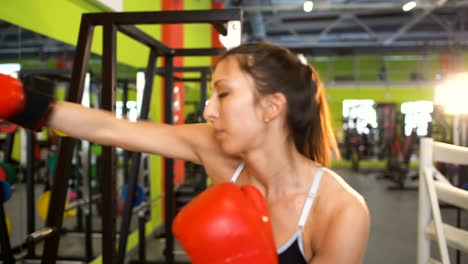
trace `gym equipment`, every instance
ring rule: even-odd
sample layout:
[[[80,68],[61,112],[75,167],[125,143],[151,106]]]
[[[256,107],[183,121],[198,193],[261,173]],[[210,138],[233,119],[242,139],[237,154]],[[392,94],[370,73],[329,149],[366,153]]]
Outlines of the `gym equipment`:
[[[8,181],[8,175],[6,169],[4,169],[4,168],[0,166],[0,181]]]
[[[12,231],[12,226],[10,218],[6,215],[5,216],[5,221],[7,229],[8,236],[11,237]]]
[[[184,182],[176,186],[173,191],[173,198],[169,197],[166,201],[166,208],[174,207],[174,213],[177,214],[179,210],[195,197],[199,193],[206,188],[207,182],[207,176],[203,166],[189,162],[184,162],[185,166],[185,178]],[[211,71],[211,67],[173,67],[174,76],[174,80],[182,82],[200,82],[200,102],[190,102],[198,105],[197,109],[204,109],[207,96],[207,92],[208,77]],[[141,205],[133,209],[133,214],[138,213],[139,246],[139,257],[136,263],[147,263],[146,257],[145,232],[145,222],[150,213],[148,206],[144,206],[142,210],[134,210],[137,208],[141,208]],[[120,264],[125,255],[125,244],[121,241],[126,239],[127,235],[126,230],[121,230],[121,232],[118,255],[118,260]],[[202,114],[203,110],[197,110],[194,114],[192,120],[188,116],[185,123],[203,122]],[[182,78],[176,75],[176,73],[181,72],[199,73],[201,78]],[[163,224],[164,231],[160,230],[156,232],[156,237],[160,238],[165,236],[171,238],[173,233],[167,233],[167,226]],[[158,68],[155,73],[167,78],[167,69]],[[124,213],[122,218],[130,217]],[[171,203],[167,201],[174,199],[176,201]],[[125,208],[127,208],[128,203],[125,203]],[[167,254],[173,255],[173,253],[169,252]],[[143,205],[148,203],[144,202]]]
[[[370,158],[374,155],[374,147],[373,140],[376,131],[375,126],[377,125],[374,119],[370,118],[370,115],[362,113],[369,113],[375,110],[375,104],[373,100],[343,100],[343,119],[342,119],[344,131],[343,148],[343,157],[351,162],[351,167],[353,171],[359,171],[360,167],[360,161]]]
[[[2,188],[2,192],[1,201],[0,201],[2,204],[7,202],[11,197],[13,193],[13,192],[9,183],[5,181],[0,181],[0,188]]]
[[[71,81],[70,93],[66,101],[80,102],[83,91],[85,77],[91,52],[91,38],[95,28],[101,26],[103,34],[102,57],[102,96],[101,109],[113,111],[114,107],[114,93],[116,78],[116,55],[115,50],[117,39],[117,30],[151,48],[146,72],[145,90],[151,90],[153,86],[154,69],[157,56],[164,56],[166,72],[164,92],[165,97],[164,122],[169,123],[173,122],[172,109],[172,101],[174,85],[173,70],[173,56],[202,56],[218,55],[223,49],[175,49],[167,46],[148,35],[135,26],[139,24],[188,23],[205,23],[214,25],[217,30],[224,35],[240,34],[240,28],[224,27],[230,21],[242,21],[242,13],[240,9],[225,9],[221,10],[204,10],[145,12],[89,13],[82,15],[81,26],[75,52],[75,57]],[[103,233],[102,244],[102,263],[123,263],[129,226],[134,195],[128,195],[120,234],[119,249],[119,254],[115,260],[116,245],[115,240],[115,191],[116,193],[114,149],[105,145],[102,150],[102,173],[101,177],[102,201],[102,229]],[[73,155],[75,140],[65,136],[61,141],[55,179],[52,189],[50,209],[48,215],[48,226],[57,230],[61,229],[67,186],[70,174],[70,166]],[[171,232],[171,227],[174,215],[173,159],[164,159],[165,175],[165,226],[166,234],[165,263],[174,263],[174,239]],[[42,256],[42,262],[52,263],[56,261],[59,239],[55,236],[51,236],[45,239]],[[134,193],[136,184],[132,179],[136,181],[136,177],[130,177],[128,185],[128,193]],[[135,154],[132,167],[141,159]],[[149,98],[141,106],[149,108]],[[143,109],[140,114],[140,119],[143,115]]]
[[[396,186],[391,186],[387,189],[392,190],[416,190],[416,188],[411,188],[406,186],[406,182],[409,176],[410,168],[410,159],[412,154],[413,154],[418,143],[418,138],[415,131],[413,130],[409,137],[404,136],[401,138],[398,137],[399,133],[396,134],[394,138],[390,149],[387,154],[387,159],[386,170],[384,176],[396,183]]]
[[[137,185],[135,190],[135,194],[136,196],[133,203],[133,206],[139,206],[142,202],[146,200],[145,196],[145,192],[143,188],[139,185]],[[129,185],[124,185],[121,190],[121,197],[122,201],[126,201],[127,200],[128,186]]]
[[[442,174],[433,167],[434,162],[453,163],[461,166],[468,165],[468,147],[464,147],[435,141],[431,138],[422,138],[420,146],[420,165],[418,214],[417,255],[417,263],[450,263],[449,252],[450,248],[468,253],[468,233],[463,228],[444,221],[441,215],[441,207],[440,202],[446,203],[462,209],[468,210],[468,192],[451,184],[449,180]],[[435,261],[431,255],[432,241],[435,241],[438,247],[441,261]]]
[[[16,171],[11,164],[10,164],[6,162],[0,162],[0,169],[3,169],[7,174],[7,180],[10,185],[12,185],[16,183]]]
[[[40,195],[38,199],[36,204],[37,212],[41,219],[45,221],[46,219],[47,221],[47,217],[49,206],[50,201],[51,193],[50,191],[46,191]],[[77,212],[75,208],[74,210],[67,210],[64,214],[64,218],[69,217],[76,216]],[[68,199],[65,204],[65,208],[69,208],[69,204]]]
[[[377,145],[381,147],[377,150],[379,159],[385,159],[396,131],[397,115],[397,103],[383,103],[379,102],[376,106],[378,129],[379,130],[378,135]]]
[[[386,160],[386,166],[381,176],[382,179],[387,179],[393,182],[395,184],[386,188],[391,191],[398,190],[417,190],[412,186],[407,186],[408,179],[415,180],[418,176],[410,176],[410,165],[411,157],[417,147],[419,139],[414,128],[409,136],[406,136],[404,132],[404,117],[402,113],[397,111],[397,105],[394,103],[379,103],[377,106],[378,119],[379,125],[379,145],[383,146],[379,152],[379,158]]]
[[[78,194],[74,191],[70,191],[68,196],[68,200],[70,201],[74,201],[77,200],[78,196]]]
[[[4,133],[9,134],[16,132],[17,128],[17,125],[8,122],[2,121],[0,121],[0,133]]]

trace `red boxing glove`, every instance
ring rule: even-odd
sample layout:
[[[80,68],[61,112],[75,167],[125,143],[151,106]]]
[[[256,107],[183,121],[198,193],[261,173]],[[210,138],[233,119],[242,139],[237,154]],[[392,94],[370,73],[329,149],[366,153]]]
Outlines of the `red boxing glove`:
[[[172,227],[174,235],[181,244],[194,264],[215,264],[219,263],[242,264],[274,264],[278,263],[278,258],[273,237],[272,229],[266,204],[261,193],[254,186],[245,186],[240,188],[232,183],[222,183],[209,188],[197,196],[181,210],[175,219]]]
[[[0,100],[0,119],[7,119],[13,116],[14,114],[22,109],[25,101],[25,96],[22,83],[18,80],[14,78],[4,74],[0,74],[0,89],[1,93]]]
[[[42,127],[46,122],[53,102],[53,98],[40,92],[39,91],[40,86],[48,85],[47,82],[38,78],[27,78],[28,85],[23,86],[23,84],[18,80],[8,75],[0,74],[0,119],[6,120],[28,129],[36,131],[40,131]]]

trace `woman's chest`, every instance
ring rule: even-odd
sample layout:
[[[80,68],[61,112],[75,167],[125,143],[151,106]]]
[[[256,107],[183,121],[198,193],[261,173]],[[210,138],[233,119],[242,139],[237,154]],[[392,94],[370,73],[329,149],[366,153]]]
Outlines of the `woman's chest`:
[[[269,207],[273,233],[277,250],[278,249],[283,248],[292,242],[291,240],[298,239],[302,246],[306,259],[310,260],[322,242],[326,229],[326,213],[321,213],[320,199],[317,197],[313,203],[307,203],[307,195],[299,195],[293,199],[285,200],[283,203],[275,205]],[[296,235],[300,232],[300,236]]]

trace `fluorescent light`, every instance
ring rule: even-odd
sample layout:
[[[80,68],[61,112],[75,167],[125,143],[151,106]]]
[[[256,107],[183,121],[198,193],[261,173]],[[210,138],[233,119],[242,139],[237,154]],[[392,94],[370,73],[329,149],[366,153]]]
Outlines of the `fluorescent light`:
[[[314,5],[312,1],[307,0],[306,2],[305,0],[303,7],[305,12],[311,12],[313,8],[313,4]]]
[[[402,10],[403,8],[403,11],[407,12],[411,10],[416,7],[416,2],[414,1],[410,1],[403,5]]]
[[[142,104],[144,89],[146,81],[145,73],[141,71],[138,71],[136,77],[136,81],[137,99],[137,110],[139,113],[142,106]]]

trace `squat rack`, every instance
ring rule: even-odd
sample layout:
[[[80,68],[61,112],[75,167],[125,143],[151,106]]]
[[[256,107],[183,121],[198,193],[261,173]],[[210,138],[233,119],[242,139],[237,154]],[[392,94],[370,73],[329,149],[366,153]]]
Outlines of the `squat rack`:
[[[117,32],[120,32],[150,48],[150,53],[145,71],[146,79],[140,119],[147,119],[156,63],[158,55],[165,58],[165,90],[164,123],[172,123],[172,108],[173,80],[173,57],[178,56],[211,56],[218,55],[225,49],[213,48],[201,48],[183,49],[171,48],[139,29],[134,25],[143,24],[166,24],[205,23],[213,25],[221,35],[227,35],[228,31],[225,25],[230,21],[242,21],[242,11],[237,9],[215,10],[173,11],[105,13],[91,13],[82,15],[79,34],[71,80],[69,96],[67,100],[73,102],[80,102],[83,94],[85,76],[88,69],[88,64],[91,54],[91,44],[95,26],[103,26],[102,81],[102,109],[113,111],[115,104],[116,71],[116,53]],[[75,139],[66,137],[62,140],[58,153],[57,167],[55,172],[56,178],[52,190],[46,225],[52,231],[46,236],[43,251],[42,263],[54,263],[57,257],[60,230],[62,225],[69,173],[75,143]],[[115,155],[113,151],[113,147],[103,146],[102,151],[102,224],[102,257],[103,263],[116,263],[115,202]],[[165,234],[172,234],[171,227],[174,215],[173,197],[174,193],[173,159],[164,159],[165,175]],[[129,194],[134,192],[141,153],[133,153],[132,174],[129,180],[128,187]],[[165,263],[174,263],[173,243],[174,239],[172,235],[168,235],[166,239],[165,255],[166,259]],[[133,204],[134,196],[128,195],[125,203],[129,205]],[[123,226],[130,224],[129,219],[123,219]],[[127,243],[121,240],[119,247]],[[130,206],[126,206],[126,211],[131,210]],[[121,255],[118,260],[122,261]]]

